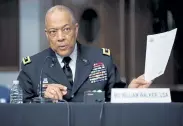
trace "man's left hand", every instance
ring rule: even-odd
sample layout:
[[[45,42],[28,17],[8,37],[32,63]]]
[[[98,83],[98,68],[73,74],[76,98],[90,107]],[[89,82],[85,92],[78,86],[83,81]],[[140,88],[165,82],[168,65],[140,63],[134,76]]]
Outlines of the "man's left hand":
[[[149,82],[144,79],[144,75],[143,75],[139,76],[139,77],[132,80],[128,87],[129,88],[148,88],[151,84],[153,82]]]

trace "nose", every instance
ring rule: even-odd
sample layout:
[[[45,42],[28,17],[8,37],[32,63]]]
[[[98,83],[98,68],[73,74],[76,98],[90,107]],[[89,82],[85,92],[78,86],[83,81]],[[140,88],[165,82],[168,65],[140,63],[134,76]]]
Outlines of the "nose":
[[[63,41],[65,39],[65,35],[63,34],[61,30],[58,30],[58,36],[57,34],[58,40],[59,41]]]

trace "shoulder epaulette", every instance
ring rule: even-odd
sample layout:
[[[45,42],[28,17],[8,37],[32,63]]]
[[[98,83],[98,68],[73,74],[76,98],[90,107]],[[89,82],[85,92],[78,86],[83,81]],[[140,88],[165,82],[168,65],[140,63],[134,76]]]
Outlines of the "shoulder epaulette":
[[[29,56],[25,57],[22,59],[23,64],[26,65],[32,62],[31,61],[31,60]]]
[[[110,56],[110,49],[104,48],[102,48],[103,54],[103,55],[107,55]]]

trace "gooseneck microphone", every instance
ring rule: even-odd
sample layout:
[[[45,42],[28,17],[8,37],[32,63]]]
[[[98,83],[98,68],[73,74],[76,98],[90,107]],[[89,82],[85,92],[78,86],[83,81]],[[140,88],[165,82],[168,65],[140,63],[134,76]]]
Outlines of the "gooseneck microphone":
[[[52,62],[49,67],[54,67],[55,63],[56,63],[56,59],[55,58],[50,56],[46,56],[43,63],[40,73],[39,79],[38,90],[38,95],[40,96],[33,98],[33,102],[40,103],[51,102],[51,100],[43,97],[42,95],[43,93],[43,84],[42,77],[44,69],[45,64],[49,58]]]
[[[42,77],[44,69],[45,64],[49,58],[52,62],[49,67],[51,68],[55,66],[56,62],[56,58],[49,56],[47,56],[44,60],[41,70],[40,75],[40,76],[39,80],[40,78],[39,86],[38,90],[39,88],[39,97],[37,97],[35,102],[37,103],[41,103],[52,102],[52,99],[48,99],[43,97],[42,94],[43,96],[43,82]],[[68,126],[70,126],[70,108],[69,104],[66,100],[63,99],[59,101],[62,103],[62,102],[66,104],[67,108],[67,118]]]
[[[51,65],[50,63],[50,67],[54,67],[55,63],[55,58],[51,57],[52,56],[47,56],[44,60],[41,70],[40,75],[39,89],[39,97],[42,97],[43,91],[43,87],[42,76],[44,68],[44,66],[47,60],[50,59],[51,59],[52,63]]]

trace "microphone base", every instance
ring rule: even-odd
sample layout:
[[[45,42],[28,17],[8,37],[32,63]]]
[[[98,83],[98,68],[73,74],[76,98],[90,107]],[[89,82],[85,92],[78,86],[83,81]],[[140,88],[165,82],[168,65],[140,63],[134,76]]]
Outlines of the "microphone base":
[[[41,97],[35,97],[32,99],[32,103],[53,103],[52,99]]]

